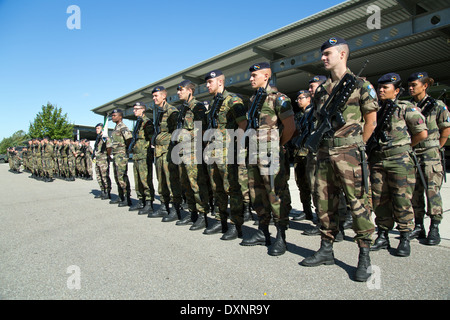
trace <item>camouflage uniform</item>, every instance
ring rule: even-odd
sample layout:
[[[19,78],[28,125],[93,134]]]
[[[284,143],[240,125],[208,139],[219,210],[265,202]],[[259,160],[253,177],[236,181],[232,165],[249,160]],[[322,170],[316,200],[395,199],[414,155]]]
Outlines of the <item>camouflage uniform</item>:
[[[181,189],[180,183],[179,167],[171,161],[171,153],[173,146],[171,143],[171,137],[173,132],[177,127],[177,121],[179,112],[177,108],[165,102],[162,108],[164,113],[162,116],[160,124],[160,132],[155,140],[155,159],[156,157],[155,165],[158,182],[158,192],[160,196],[161,203],[167,205],[172,202],[178,209],[182,202]]]
[[[133,167],[135,183],[135,189],[138,199],[145,203],[145,201],[153,202],[154,200],[155,192],[153,184],[153,151],[150,145],[150,140],[154,130],[153,124],[145,114],[142,117],[142,123],[136,137],[135,136],[136,141],[132,151],[133,153],[133,161],[134,165]]]
[[[107,153],[106,147],[109,142],[110,138],[108,137],[101,137],[102,133],[100,133],[100,137],[97,138],[98,142],[95,147],[96,147],[95,152],[95,166],[96,178],[99,185],[102,191],[102,198],[110,198],[111,185],[110,172],[109,174],[110,166],[110,158]]]
[[[179,166],[180,170],[180,177],[182,189],[185,190],[186,198],[191,216],[191,222],[196,220],[198,213],[200,217],[199,222],[206,221],[206,215],[209,211],[209,201],[210,197],[209,193],[208,182],[209,178],[201,159],[202,153],[200,152],[202,147],[201,134],[196,127],[195,129],[194,122],[201,122],[202,128],[206,128],[206,109],[205,105],[194,98],[189,103],[188,109],[181,129],[188,135],[177,139],[181,143],[176,146],[182,146],[190,152],[190,159],[185,156]],[[194,139],[195,135],[200,142],[200,150],[196,150]],[[176,223],[179,225],[190,223],[187,216],[186,219],[182,219]],[[172,149],[172,162],[174,154],[178,148]],[[182,157],[183,153],[180,152],[179,156]],[[190,229],[197,230],[194,226]],[[184,138],[188,139],[186,142]]]
[[[239,181],[239,166],[237,163],[237,145],[230,150],[227,141],[231,139],[227,131],[232,129],[233,133],[238,129],[238,123],[246,120],[246,110],[243,102],[241,98],[234,94],[224,90],[223,95],[224,100],[219,110],[217,110],[217,128],[213,128],[216,134],[220,134],[223,140],[222,150],[223,154],[214,154],[220,146],[217,146],[210,152],[212,164],[208,164],[208,168],[213,194],[219,209],[218,213],[216,212],[215,218],[219,221],[226,222],[229,215],[227,210],[228,206],[228,201],[230,201],[230,217],[231,223],[236,225],[240,233],[240,226],[244,223],[243,208],[243,195]],[[214,147],[214,141],[207,146]],[[227,235],[222,239],[228,239]],[[229,153],[234,151],[234,155]],[[235,145],[234,141],[230,142]],[[234,230],[234,227],[229,231]],[[213,101],[209,104],[212,105]]]
[[[75,153],[76,152],[74,143],[71,141],[68,145],[66,150],[67,156],[67,160],[68,176],[71,181],[74,181],[76,176],[76,171],[75,162],[76,158]]]
[[[362,139],[362,120],[364,114],[379,109],[375,90],[369,82],[359,78],[357,82],[357,86],[344,107],[343,114],[346,124],[335,132],[334,136],[323,140],[317,153],[317,166],[315,188],[318,198],[318,214],[321,224],[321,238],[334,241],[338,231],[339,218],[338,216],[339,196],[342,189],[347,202],[351,209],[353,220],[353,229],[356,234],[355,239],[360,247],[369,247],[374,230],[374,226],[370,218],[370,212],[368,197],[364,191],[362,163],[361,162],[364,143]],[[329,77],[326,82],[317,88],[313,99],[319,111],[334,87],[340,81],[333,81]],[[352,73],[348,68],[346,73]]]
[[[107,143],[107,148],[112,148],[113,162],[114,176],[118,189],[119,198],[122,200],[126,199],[130,197],[130,184],[129,179],[127,174],[128,168],[128,161],[127,140],[132,139],[132,134],[125,124],[123,122],[119,122],[115,127],[111,135],[111,139],[109,143]]]
[[[53,158],[53,144],[49,142],[47,142],[42,145],[42,160],[43,166],[44,176],[49,179],[53,179],[53,168],[52,164]]]
[[[412,232],[414,215],[411,200],[416,180],[414,163],[410,154],[411,148],[411,139],[410,137],[424,130],[427,130],[424,118],[418,110],[410,103],[402,101],[397,102],[398,107],[391,118],[391,122],[386,132],[388,140],[379,142],[380,148],[372,152],[369,159],[373,207],[376,217],[375,222],[379,229],[386,230],[392,230],[396,221],[399,232]]]

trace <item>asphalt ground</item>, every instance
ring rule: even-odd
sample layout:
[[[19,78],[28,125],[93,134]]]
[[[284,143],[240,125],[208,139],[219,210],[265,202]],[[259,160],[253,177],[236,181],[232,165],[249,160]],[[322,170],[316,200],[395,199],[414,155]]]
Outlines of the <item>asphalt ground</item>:
[[[226,241],[220,240],[221,234],[203,235],[201,231],[190,231],[188,226],[176,226],[174,222],[164,223],[159,219],[151,219],[94,197],[99,191],[97,182],[78,179],[72,183],[58,179],[51,183],[46,183],[29,178],[29,173],[14,174],[8,171],[8,164],[0,164],[0,299],[7,300],[196,300],[201,306],[202,301],[217,301],[250,300],[262,303],[278,300],[446,300],[450,297],[449,263],[450,259],[450,220],[448,216],[450,202],[449,181],[444,185],[441,192],[444,205],[444,219],[440,226],[441,243],[436,246],[428,246],[417,240],[411,240],[411,256],[405,258],[393,255],[400,236],[394,229],[390,235],[392,249],[372,252],[371,257],[374,275],[368,282],[355,282],[353,278],[357,263],[358,249],[353,239],[353,230],[345,230],[345,240],[334,245],[335,266],[301,267],[298,262],[311,255],[320,247],[319,236],[306,236],[301,233],[312,226],[312,221],[290,221],[290,227],[287,231],[288,252],[278,257],[268,256],[266,246],[245,247],[240,245],[241,239]],[[294,179],[291,173],[290,186],[294,210],[292,214],[298,213],[302,208]],[[244,235],[254,231],[258,227],[247,221],[243,227]],[[129,176],[133,187],[132,163],[129,163]],[[273,241],[276,234],[275,226],[270,226]],[[113,180],[113,197],[118,193]],[[137,201],[132,188],[133,202]],[[430,219],[425,220],[427,231]],[[154,182],[157,191],[157,181],[155,177]],[[160,205],[157,199],[155,209]]]

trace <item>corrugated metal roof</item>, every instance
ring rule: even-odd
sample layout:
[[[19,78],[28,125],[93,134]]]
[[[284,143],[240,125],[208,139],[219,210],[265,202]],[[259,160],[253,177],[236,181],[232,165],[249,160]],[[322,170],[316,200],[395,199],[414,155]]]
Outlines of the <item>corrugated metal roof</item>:
[[[271,55],[274,66],[278,66],[277,75],[277,83],[279,90],[289,95],[307,86],[308,80],[316,73],[324,73],[320,59],[320,45],[332,35],[346,38],[352,44],[349,65],[357,71],[365,59],[370,59],[370,63],[365,72],[373,84],[383,72],[402,70],[400,74],[403,78],[417,66],[426,66],[428,72],[441,82],[450,82],[449,70],[450,66],[450,31],[449,11],[441,11],[450,8],[450,0],[432,0],[399,2],[392,0],[351,0],[342,3],[260,37],[144,87],[94,109],[96,113],[105,114],[118,105],[127,108],[138,100],[152,104],[150,97],[144,96],[142,92],[149,92],[157,85],[163,85],[168,89],[170,103],[177,104],[176,87],[186,76],[201,79],[209,70],[222,69],[227,76],[227,80],[233,88],[243,94],[251,92],[246,71],[251,64],[263,60],[269,60],[256,52],[264,51]],[[371,14],[366,9],[373,4],[381,9],[381,30],[368,30],[367,20]],[[431,18],[436,11],[442,14],[440,23],[431,24]],[[202,84],[196,98],[209,99]],[[132,119],[130,111],[126,116]],[[421,13],[414,17],[413,12]]]

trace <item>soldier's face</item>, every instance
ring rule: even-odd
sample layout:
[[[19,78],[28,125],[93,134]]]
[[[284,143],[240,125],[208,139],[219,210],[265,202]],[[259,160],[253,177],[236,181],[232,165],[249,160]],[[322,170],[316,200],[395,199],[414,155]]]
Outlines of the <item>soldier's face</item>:
[[[314,97],[314,94],[318,86],[320,85],[319,82],[314,82],[309,84],[309,88],[308,90],[312,97],[313,95]]]
[[[142,116],[144,112],[144,108],[140,107],[134,107],[133,110],[135,116],[138,117],[142,117]]]
[[[218,78],[214,78],[212,79],[208,79],[206,83],[206,87],[207,87],[210,94],[214,94],[217,93],[219,87]]]
[[[408,85],[408,89],[411,96],[416,96],[421,94],[426,91],[428,85],[425,84],[425,85],[419,80],[414,80],[416,81],[409,82]]]
[[[389,99],[394,100],[399,92],[400,89],[398,87],[397,90],[393,84],[379,84],[378,87],[378,98],[383,101]]]
[[[165,94],[164,94],[160,91],[153,93],[153,100],[156,105],[161,105],[166,97]]]
[[[263,70],[257,70],[259,71],[254,71],[251,73],[250,80],[251,85],[253,89],[256,89],[261,87],[265,87],[267,82],[269,78],[269,75]]]
[[[333,69],[338,65],[341,63],[341,55],[335,47],[331,47],[326,49],[322,52],[322,56],[321,59],[324,65],[324,68],[328,71]]]
[[[297,101],[298,106],[302,109],[305,109],[310,103],[311,99],[310,97],[306,97],[304,96],[306,95],[302,94],[298,96],[296,101]]]
[[[112,121],[115,123],[116,123],[120,122],[122,118],[120,114],[118,113],[114,113],[110,116],[112,117]]]
[[[102,129],[103,128],[99,126],[99,127],[94,128],[96,129],[96,133],[99,134],[101,133]]]
[[[178,87],[177,90],[177,94],[180,100],[188,100],[189,95],[191,92],[190,90],[185,87]]]

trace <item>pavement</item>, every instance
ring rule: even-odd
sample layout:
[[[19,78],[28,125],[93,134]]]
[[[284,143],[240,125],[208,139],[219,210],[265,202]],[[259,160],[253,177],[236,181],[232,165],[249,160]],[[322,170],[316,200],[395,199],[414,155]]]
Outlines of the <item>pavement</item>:
[[[266,246],[245,247],[240,245],[241,239],[226,241],[220,240],[221,234],[203,235],[201,231],[190,231],[188,226],[176,226],[174,222],[164,223],[159,219],[152,219],[93,197],[99,193],[97,181],[78,180],[69,182],[58,179],[51,183],[46,183],[29,178],[29,173],[14,174],[8,171],[8,164],[0,164],[0,300],[185,300],[210,301],[254,300],[261,302],[280,300],[448,300],[450,296],[449,264],[450,260],[450,182],[445,183],[441,191],[444,205],[444,219],[440,226],[441,244],[429,247],[417,240],[411,240],[411,256],[405,258],[393,255],[400,236],[395,230],[389,234],[393,249],[371,252],[373,277],[367,282],[357,282],[353,280],[358,258],[358,249],[353,239],[353,230],[345,230],[345,240],[334,245],[335,265],[307,268],[298,263],[319,249],[319,236],[306,236],[301,233],[312,226],[312,221],[290,221],[290,227],[287,231],[288,252],[278,257],[268,256]],[[295,213],[303,210],[292,173],[289,184]],[[243,228],[244,234],[255,232],[258,227],[247,221]],[[133,187],[132,163],[129,163],[129,177]],[[273,239],[276,235],[275,226],[269,226]],[[118,193],[113,181],[113,196]],[[424,222],[428,231],[429,218]],[[155,203],[155,210],[159,205],[159,197]],[[157,191],[156,176],[153,180]],[[136,195],[132,188],[132,197]]]

